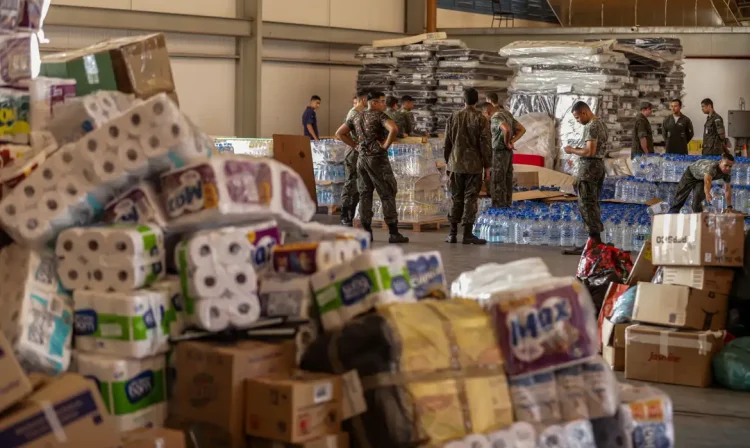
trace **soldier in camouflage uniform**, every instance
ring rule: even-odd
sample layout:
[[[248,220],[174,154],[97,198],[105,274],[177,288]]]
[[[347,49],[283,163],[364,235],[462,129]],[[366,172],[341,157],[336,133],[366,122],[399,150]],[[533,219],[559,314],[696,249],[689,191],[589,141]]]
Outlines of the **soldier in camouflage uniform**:
[[[515,142],[525,134],[526,130],[512,115],[509,111],[505,110],[502,106],[498,106],[497,111],[492,115],[491,124],[493,157],[492,166],[491,198],[493,207],[510,207],[512,203],[513,183],[513,152]]]
[[[343,124],[336,132],[336,136],[352,148],[356,147],[359,152],[357,164],[358,182],[358,187],[360,198],[360,219],[363,228],[370,233],[372,240],[372,225],[373,212],[372,207],[373,191],[377,191],[382,204],[384,219],[389,229],[389,243],[406,243],[410,240],[398,232],[398,217],[395,198],[397,191],[397,185],[387,153],[388,149],[396,138],[398,130],[396,124],[384,113],[385,107],[385,94],[375,91],[368,94],[368,108]],[[356,131],[357,139],[356,143],[351,137],[352,130]]]
[[[703,146],[702,155],[720,155],[728,151],[728,147],[726,141],[726,133],[722,117],[715,112],[713,106],[712,99],[706,98],[701,103],[702,112],[708,115],[704,127]]]
[[[388,96],[386,99],[386,108],[385,113],[398,127],[398,138],[403,138],[409,136],[404,131],[408,126],[407,119],[398,109],[398,99],[392,96]]]
[[[699,213],[703,211],[703,201],[705,200],[710,203],[712,200],[711,189],[713,180],[722,179],[725,184],[725,193],[726,203],[730,204],[727,208],[731,209],[732,194],[731,183],[731,170],[735,160],[733,156],[727,153],[723,153],[721,161],[705,160],[699,160],[690,165],[683,175],[680,181],[671,207],[668,213],[679,213],[689,197],[691,192],[693,193],[692,207],[693,213]]]
[[[343,188],[341,197],[342,201],[341,220],[341,225],[352,227],[354,218],[359,200],[359,193],[357,187],[357,168],[358,152],[356,148],[348,147],[345,153],[345,165],[346,179]],[[345,123],[351,121],[354,117],[367,108],[367,92],[363,90],[358,90],[355,97],[357,101],[356,105],[347,113]],[[356,131],[352,129],[350,134],[353,141],[358,142]]]
[[[445,157],[450,173],[450,185],[452,205],[450,215],[450,232],[445,242],[457,243],[458,222],[462,219],[463,229],[463,244],[486,244],[486,240],[478,238],[472,234],[477,212],[477,204],[483,177],[488,178],[491,165],[491,137],[487,120],[475,106],[479,97],[476,89],[470,88],[464,92],[465,107],[450,116],[446,125],[445,138]]]
[[[647,153],[652,154],[654,153],[653,134],[650,123],[648,119],[653,113],[653,108],[651,104],[647,102],[641,104],[640,112],[636,118],[631,151],[631,158]]]
[[[564,149],[565,153],[579,156],[579,169],[576,183],[579,211],[590,238],[596,243],[601,243],[601,233],[603,229],[599,201],[599,197],[603,186],[605,175],[605,166],[603,160],[607,153],[608,145],[608,131],[604,123],[594,114],[586,103],[579,101],[573,105],[572,112],[575,119],[585,126],[583,138],[584,148],[575,148],[567,145]],[[571,255],[580,255],[583,248],[576,248],[562,252]]]
[[[408,135],[413,136],[417,135],[416,128],[416,121],[412,111],[414,107],[414,101],[412,97],[408,95],[401,96],[400,102],[401,108],[400,113],[404,116],[405,120],[405,124],[403,129],[403,133]]]

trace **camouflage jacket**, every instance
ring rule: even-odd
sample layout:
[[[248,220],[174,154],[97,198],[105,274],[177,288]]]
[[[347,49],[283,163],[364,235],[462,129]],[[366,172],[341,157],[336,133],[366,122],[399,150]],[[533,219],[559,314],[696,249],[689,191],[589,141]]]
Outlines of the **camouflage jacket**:
[[[704,152],[713,149],[723,151],[723,146],[724,140],[721,136],[721,134],[725,134],[725,129],[723,119],[721,116],[714,112],[712,112],[707,118],[704,127],[703,146]]]
[[[633,155],[643,154],[644,152],[641,146],[641,138],[645,137],[647,141],[647,146],[649,153],[654,153],[653,134],[649,120],[641,113],[636,116],[631,153]]]
[[[403,130],[404,133],[411,135],[415,133],[416,123],[415,117],[411,111],[405,109],[401,109],[400,112],[405,118],[405,126]]]
[[[360,111],[353,107],[347,114],[344,123],[349,123],[354,117],[358,115],[361,111]],[[350,134],[353,140],[356,142],[358,141],[356,130],[352,128],[350,128]]]
[[[473,107],[467,107],[459,111],[454,112],[449,118],[446,125],[445,138],[445,158],[450,170],[457,173],[480,174],[484,168],[490,168],[492,164],[491,151],[491,137],[487,119],[480,111]]]
[[[608,131],[605,124],[597,116],[584,126],[583,140],[585,142],[592,141],[596,141],[596,154],[591,158],[604,158],[608,152]]]
[[[404,114],[399,111],[391,109],[389,109],[384,112],[398,127],[398,137],[400,138],[407,134],[406,129],[408,127],[408,123],[407,119]]]
[[[719,168],[719,161],[709,160],[703,159],[705,160],[699,160],[691,164],[688,169],[690,173],[696,180],[703,181],[706,174],[710,175],[713,180],[722,180],[726,183],[731,183],[731,178],[730,174],[724,174]]]
[[[500,126],[503,122],[509,125],[511,129],[510,139],[512,137],[515,129],[516,121],[512,114],[505,109],[501,108],[491,116],[492,149],[496,151],[505,150],[509,150],[505,145],[505,141],[504,134]]]
[[[355,130],[358,137],[356,141],[358,144],[357,149],[361,155],[371,156],[387,154],[380,144],[386,139],[388,132],[385,126],[390,119],[385,113],[375,110],[367,109],[356,115],[345,123],[350,130]]]

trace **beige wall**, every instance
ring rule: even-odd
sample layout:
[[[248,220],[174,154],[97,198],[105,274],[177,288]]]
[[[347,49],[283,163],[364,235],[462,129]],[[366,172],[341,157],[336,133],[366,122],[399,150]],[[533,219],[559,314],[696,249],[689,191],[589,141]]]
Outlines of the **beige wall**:
[[[404,32],[405,18],[405,0],[263,0],[263,20],[268,21],[344,28],[393,32]]]
[[[487,28],[491,26],[492,22],[492,15],[470,13],[444,9],[438,9],[437,20],[437,25],[439,29],[444,28]],[[514,27],[556,27],[560,25],[545,22],[531,21],[519,19],[515,19],[513,23]],[[496,26],[500,25],[496,21]],[[504,21],[502,26],[506,26]]]
[[[236,17],[236,0],[123,0],[54,0],[54,5],[58,5],[133,10],[140,11],[163,12],[218,17]],[[282,2],[286,0],[276,0]]]

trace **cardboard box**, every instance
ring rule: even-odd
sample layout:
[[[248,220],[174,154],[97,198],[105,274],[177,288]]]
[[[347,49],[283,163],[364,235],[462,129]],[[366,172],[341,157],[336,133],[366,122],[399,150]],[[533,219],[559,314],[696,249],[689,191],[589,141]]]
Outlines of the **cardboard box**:
[[[21,400],[32,392],[32,384],[21,367],[13,352],[13,348],[3,334],[0,332],[0,413]]]
[[[42,57],[41,76],[76,79],[77,84],[77,95],[82,96],[101,90],[118,90],[145,99],[161,92],[173,92],[175,87],[164,34],[155,34],[107,40],[86,48],[70,52],[54,54]]]
[[[386,39],[373,41],[372,46],[376,48],[384,47],[401,46],[417,44],[429,39],[446,39],[448,35],[444,32],[435,32],[431,33],[427,33],[401,38]]]
[[[304,136],[273,134],[273,158],[278,161],[285,164],[300,175],[312,199],[317,202],[316,186],[312,158],[312,152],[309,138]]]
[[[122,435],[123,443],[123,448],[186,448],[186,442],[185,435],[182,431],[164,428],[153,428],[151,429],[141,429],[128,432]]]
[[[632,325],[628,323],[624,324],[618,324],[612,323],[609,319],[605,319],[602,326],[602,356],[614,371],[622,371],[625,367],[625,349],[626,345],[625,336],[625,329]]]
[[[722,214],[700,213],[702,214],[666,214],[654,216],[652,233],[653,263],[658,266],[712,266],[735,267],[743,266],[744,256],[744,219],[742,215],[732,213]]]
[[[709,290],[719,294],[729,294],[731,290],[734,277],[734,270],[723,268],[695,267],[678,267],[664,266],[662,270],[664,284],[679,285],[687,286],[699,290]]]
[[[640,282],[650,282],[656,270],[656,268],[652,261],[652,246],[650,240],[646,240],[637,257],[627,281],[627,285],[634,285]]]
[[[722,349],[724,336],[723,332],[676,330],[643,325],[634,325],[626,328],[626,351],[625,378],[699,387],[708,387],[711,383],[711,361],[714,354]]]
[[[707,290],[698,290],[683,286],[646,283],[639,282],[633,313],[633,321],[696,330],[725,330],[728,304],[728,296]]]
[[[295,349],[293,343],[271,344],[249,341],[245,341],[229,344],[222,344],[206,342],[189,341],[178,343],[176,353],[176,369],[177,375],[174,395],[171,408],[177,414],[173,417],[179,422],[181,427],[199,427],[201,436],[207,439],[207,446],[217,446],[221,444],[244,448],[244,402],[245,398],[244,383],[246,379],[275,374],[284,374],[294,369]]]
[[[340,431],[342,408],[342,382],[339,376],[301,372],[290,375],[248,379],[246,387],[246,422],[245,427],[247,435],[297,444],[307,442],[328,435],[337,435]]]
[[[3,415],[0,419],[0,446],[4,448],[27,447],[43,447],[47,448],[66,447],[107,448],[120,446],[120,437],[103,402],[96,383],[77,374],[66,374],[44,384],[10,412]],[[56,428],[51,427],[50,420],[60,425]]]
[[[291,444],[267,439],[251,438],[249,442],[249,448],[350,448],[348,433],[339,433],[341,434],[327,436],[304,443],[300,444]]]
[[[532,187],[539,187],[539,173],[531,171],[529,172],[517,171],[519,172],[513,171],[513,185],[519,187],[531,188]]]

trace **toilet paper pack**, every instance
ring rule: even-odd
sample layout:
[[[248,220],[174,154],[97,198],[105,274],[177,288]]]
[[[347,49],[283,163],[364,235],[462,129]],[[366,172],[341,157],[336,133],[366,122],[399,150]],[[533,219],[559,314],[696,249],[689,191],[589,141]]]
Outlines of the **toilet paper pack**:
[[[41,67],[41,59],[39,51],[39,40],[36,33],[26,32],[19,31],[0,35],[0,47],[2,51],[0,55],[0,86],[14,85],[22,81],[35,78],[39,75]]]
[[[516,420],[531,423],[538,427],[542,427],[562,421],[561,409],[554,374],[549,372],[536,375],[532,375],[510,379],[509,382],[515,418]]]
[[[356,242],[348,240],[339,240],[335,241],[325,241],[298,243],[279,245],[274,247],[272,256],[273,260],[273,271],[279,274],[294,273],[294,274],[311,275],[318,272],[352,260],[362,253],[360,247]]]
[[[22,145],[29,145],[30,139],[29,93],[26,89],[20,88],[10,88],[0,87],[0,111],[2,111],[3,121],[0,127],[0,141],[10,143]]]
[[[135,105],[120,116],[106,123],[72,144],[63,146],[54,153],[0,204],[0,224],[15,240],[31,246],[41,247],[52,241],[61,230],[92,223],[102,212],[105,204],[124,188],[151,174],[159,173],[176,166],[183,166],[191,160],[210,153],[195,129],[165,94],[159,94],[144,102]]]
[[[597,357],[583,364],[583,379],[586,386],[587,396],[587,404],[589,412],[589,418],[611,417],[617,412],[620,401],[619,392],[619,386],[614,373],[606,362],[601,357]]]
[[[370,237],[369,233],[361,229],[337,225],[326,225],[312,221],[301,225],[288,231],[286,234],[285,243],[295,243],[326,240],[353,240],[359,243],[360,249],[363,251],[370,249],[371,245]]]
[[[555,371],[558,395],[560,402],[563,421],[570,421],[589,418],[588,398],[588,394],[593,392],[589,389],[590,385],[585,382],[584,375],[584,366],[579,364]]]
[[[167,226],[166,216],[162,208],[162,203],[152,186],[147,181],[141,181],[135,186],[122,194],[107,204],[105,208],[103,221],[106,223],[126,223],[151,224],[156,225],[166,230]]]
[[[285,317],[308,318],[312,301],[312,293],[310,285],[310,276],[296,275],[270,275],[260,279],[259,284],[259,297],[261,308],[261,315],[267,317]]]
[[[72,142],[83,136],[82,132],[74,139],[60,144],[55,138],[49,128],[50,123],[57,114],[60,107],[68,101],[73,101],[76,95],[76,81],[72,79],[37,77],[29,82],[30,107],[31,145],[36,150],[47,150],[52,151],[64,143]]]
[[[36,252],[15,243],[0,250],[0,307],[3,311],[0,315],[0,328],[11,343],[19,360],[28,371],[55,375],[67,370],[70,361],[73,319],[72,299],[62,287],[56,274],[54,255],[46,253]]]
[[[504,430],[494,432],[488,436],[492,448],[537,448],[537,434],[534,426],[529,423],[523,422],[516,422],[508,428]]]
[[[169,348],[170,316],[169,317],[170,303],[167,294],[163,291],[152,291],[144,289],[125,293],[105,293],[79,290],[74,293],[76,350],[99,354],[140,359],[167,352]]]
[[[157,226],[123,224],[106,227],[72,228],[64,231],[59,235],[56,244],[56,254],[59,260],[58,273],[63,284],[67,288],[72,290],[85,289],[96,291],[128,291],[149,286],[164,276],[164,236],[162,230]]]
[[[444,299],[448,297],[448,290],[444,267],[440,252],[436,251],[427,252],[411,253],[406,255],[406,263],[412,287],[418,300],[426,298]]]
[[[166,356],[162,355],[141,359],[118,358],[80,352],[75,353],[75,368],[78,373],[96,381],[105,403],[118,428],[122,432],[149,427],[163,427],[167,415],[166,386]]]
[[[370,310],[379,304],[405,301],[409,302],[416,300],[410,284],[403,251],[396,247],[386,247],[363,253],[349,262],[318,272],[311,277],[311,285],[324,328],[328,331],[337,329],[356,316]]]
[[[183,296],[180,277],[175,275],[167,275],[165,278],[151,285],[150,290],[162,294],[166,295],[169,305],[166,315],[165,322],[168,327],[168,333],[170,337],[177,337],[183,334],[189,325],[188,319],[185,309],[185,300]]]
[[[244,221],[274,218],[287,225],[297,226],[310,220],[316,211],[316,207],[300,175],[284,164],[275,160],[248,156],[222,154],[167,172],[161,176],[162,193],[165,200],[165,208],[171,226],[175,226],[181,230],[194,230],[209,222],[217,222],[228,224]]]

